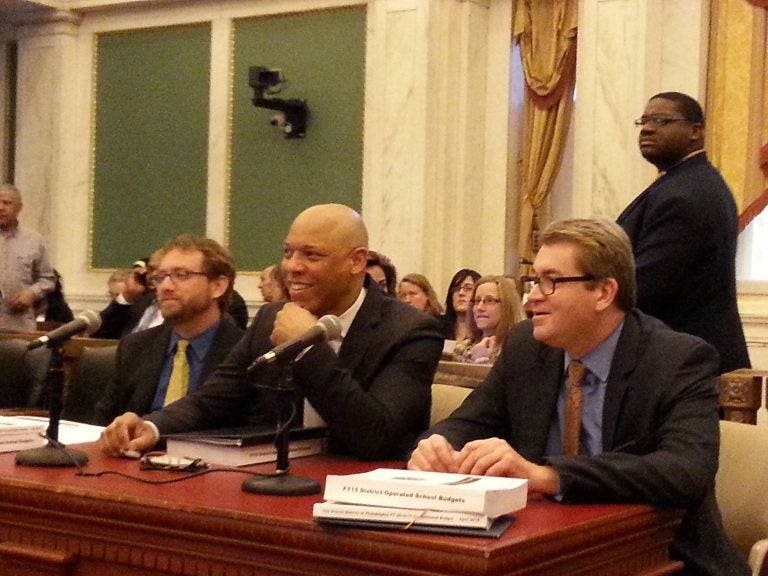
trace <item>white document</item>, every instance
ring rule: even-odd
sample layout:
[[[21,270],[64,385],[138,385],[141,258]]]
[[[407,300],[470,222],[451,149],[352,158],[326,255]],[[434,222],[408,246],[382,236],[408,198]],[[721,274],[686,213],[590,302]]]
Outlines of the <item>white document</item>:
[[[98,440],[104,427],[77,422],[64,420],[59,421],[58,441],[65,445],[94,442]],[[44,431],[48,429],[49,420],[47,417],[27,416],[14,416],[15,419],[40,423]]]

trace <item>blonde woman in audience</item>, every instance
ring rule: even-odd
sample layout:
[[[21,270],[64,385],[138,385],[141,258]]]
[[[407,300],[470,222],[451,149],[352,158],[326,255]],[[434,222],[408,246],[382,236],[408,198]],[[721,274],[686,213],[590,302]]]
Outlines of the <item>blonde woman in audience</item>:
[[[454,359],[461,362],[480,363],[494,363],[501,349],[505,338],[512,326],[525,318],[520,296],[514,281],[503,276],[483,276],[476,282],[471,303],[470,328],[473,336],[458,343],[454,350]]]
[[[427,278],[420,274],[413,273],[407,275],[401,280],[398,290],[398,299],[405,302],[414,307],[433,316],[438,317],[442,314],[442,307],[434,290],[431,284]]]

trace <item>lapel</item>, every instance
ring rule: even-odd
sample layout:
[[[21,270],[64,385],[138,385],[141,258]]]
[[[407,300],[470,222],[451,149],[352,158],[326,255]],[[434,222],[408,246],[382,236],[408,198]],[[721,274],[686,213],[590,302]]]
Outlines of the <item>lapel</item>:
[[[537,461],[545,452],[554,411],[556,410],[557,402],[563,377],[564,354],[562,350],[542,346],[536,358],[525,370],[522,377],[522,387],[534,386],[538,389],[533,392],[522,390],[519,396],[521,398],[520,415],[521,428],[517,431],[519,439],[518,448],[525,457]]]
[[[614,355],[608,380],[603,410],[603,448],[605,452],[613,449],[616,428],[619,421],[622,403],[630,384],[630,378],[637,365],[641,334],[638,317],[633,311],[625,317],[624,325]]]
[[[239,340],[240,334],[229,336],[236,326],[228,318],[222,317],[207,353],[203,361],[202,371],[200,375],[200,383],[204,382],[209,374],[224,360],[236,342]]]
[[[171,337],[172,329],[170,325],[165,324],[144,331],[147,336],[141,348],[139,357],[133,359],[138,363],[138,368],[134,373],[130,388],[134,390],[133,397],[139,399],[139,404],[150,406],[155,394],[165,358],[165,354]]]
[[[666,174],[656,179],[653,183],[652,183],[631,202],[622,212],[617,219],[618,223],[623,226],[627,224],[627,220],[629,219],[633,212],[640,208],[648,196],[666,176]]]
[[[367,350],[376,339],[375,328],[381,323],[381,299],[385,297],[375,289],[368,289],[362,305],[359,310],[342,342],[338,355],[341,364],[354,373],[361,364]]]

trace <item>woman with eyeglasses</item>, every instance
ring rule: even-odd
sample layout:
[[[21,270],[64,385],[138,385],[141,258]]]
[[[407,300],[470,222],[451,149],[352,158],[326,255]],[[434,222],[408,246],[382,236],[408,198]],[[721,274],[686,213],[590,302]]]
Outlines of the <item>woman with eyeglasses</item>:
[[[469,318],[471,307],[470,303],[476,282],[481,276],[477,271],[470,269],[461,269],[455,273],[449,285],[445,302],[445,313],[442,317],[444,335],[447,341],[461,341],[470,337]]]
[[[498,356],[505,338],[512,326],[525,318],[520,296],[514,281],[503,276],[484,276],[477,281],[471,301],[471,311],[469,324],[471,332],[471,336],[458,343],[454,350],[454,359],[461,362],[492,364]]]

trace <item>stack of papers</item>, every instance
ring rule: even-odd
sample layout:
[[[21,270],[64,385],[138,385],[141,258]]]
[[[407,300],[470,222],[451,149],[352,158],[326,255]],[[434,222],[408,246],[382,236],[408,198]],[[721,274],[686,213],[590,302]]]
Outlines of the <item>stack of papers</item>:
[[[389,469],[380,468],[367,473],[347,475],[327,475],[324,495],[325,501],[314,505],[313,516],[317,521],[373,527],[408,527],[466,534],[487,532],[495,537],[501,534],[511,520],[507,515],[525,507],[527,500],[527,480],[522,479]]]
[[[248,428],[213,430],[165,435],[168,456],[200,460],[209,464],[232,466],[244,466],[277,461],[277,448],[275,444],[276,431],[274,427]],[[320,454],[324,448],[327,431],[325,427],[292,428],[289,433],[289,459]]]

